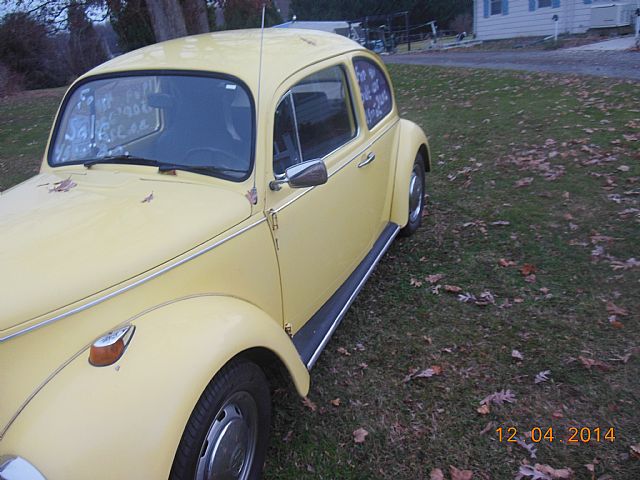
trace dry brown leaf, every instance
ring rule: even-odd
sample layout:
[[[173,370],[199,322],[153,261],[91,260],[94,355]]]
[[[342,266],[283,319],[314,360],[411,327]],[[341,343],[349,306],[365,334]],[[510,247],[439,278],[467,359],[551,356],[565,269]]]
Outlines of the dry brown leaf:
[[[511,353],[511,357],[514,359],[521,361],[525,360],[524,359],[524,357],[522,353],[515,349],[513,349]]]
[[[518,188],[521,187],[530,186],[534,179],[533,177],[526,177],[521,179],[520,179],[515,182],[515,186]]]
[[[420,370],[416,369],[413,371],[403,379],[403,382],[406,383],[413,379],[418,378],[429,378],[433,376],[439,376],[442,372],[442,367],[438,365],[435,365],[431,367],[420,371]]]
[[[535,469],[550,476],[553,479],[570,479],[573,475],[573,471],[569,468],[555,469],[549,465],[543,464],[536,464]]]
[[[630,448],[630,455],[635,459],[640,459],[640,444],[635,444],[637,445],[631,445]]]
[[[600,360],[589,358],[583,356],[579,356],[578,358],[584,366],[588,369],[595,367],[603,371],[607,371],[611,369],[610,365]]]
[[[151,193],[142,200],[141,203],[149,203],[154,199],[154,195],[152,191]]]
[[[484,404],[492,403],[500,405],[504,403],[504,402],[513,403],[517,400],[515,396],[510,390],[504,390],[504,389],[500,391],[492,393],[483,399],[480,403],[481,405]]]
[[[454,480],[471,480],[473,476],[473,472],[470,470],[463,470],[459,469],[454,466],[450,466],[450,471],[451,479]]]
[[[353,438],[355,443],[360,444],[360,443],[364,443],[365,439],[365,438],[369,433],[368,431],[363,428],[359,428],[353,432]]]
[[[528,276],[534,274],[537,270],[534,264],[525,263],[520,269],[521,274],[524,276]]]
[[[444,290],[449,293],[452,293],[457,294],[461,292],[462,292],[462,288],[458,286],[452,285],[444,285]]]
[[[410,285],[415,287],[417,288],[422,286],[422,281],[419,280],[414,277],[411,277],[410,281]]]
[[[490,408],[489,404],[484,404],[477,408],[477,412],[482,415],[486,415],[490,413]]]
[[[340,398],[337,398],[330,400],[330,402],[333,406],[338,407],[340,406],[341,402]]]
[[[302,401],[303,405],[311,411],[311,412],[315,412],[317,409],[317,405],[307,397],[304,397]]]
[[[431,274],[433,275],[429,275],[424,279],[427,281],[431,284],[434,284],[439,282],[445,275],[443,274]]]
[[[348,350],[343,347],[339,347],[337,350],[337,352],[343,355],[347,356],[351,356],[351,354]]]
[[[625,309],[616,305],[611,301],[608,301],[606,307],[607,311],[610,315],[627,316],[629,312]]]
[[[53,188],[50,189],[49,192],[67,192],[73,188],[77,186],[77,185],[72,179],[71,181],[71,177],[68,177],[68,178],[59,182],[54,183]]]
[[[516,264],[516,262],[502,258],[498,262],[501,267],[508,267],[515,266]]]
[[[438,468],[434,468],[430,473],[430,480],[444,480],[444,475],[442,470]]]

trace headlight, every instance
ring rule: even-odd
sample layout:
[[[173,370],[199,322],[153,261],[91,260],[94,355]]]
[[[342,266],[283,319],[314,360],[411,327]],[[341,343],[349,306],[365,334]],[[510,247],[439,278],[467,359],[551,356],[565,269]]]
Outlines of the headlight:
[[[46,480],[44,476],[32,465],[22,457],[10,455],[12,456],[0,456],[0,480]]]

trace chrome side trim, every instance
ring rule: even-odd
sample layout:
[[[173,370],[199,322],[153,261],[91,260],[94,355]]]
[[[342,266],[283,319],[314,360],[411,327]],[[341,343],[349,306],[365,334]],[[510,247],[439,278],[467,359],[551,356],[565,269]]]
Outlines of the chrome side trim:
[[[367,143],[367,145],[361,149],[347,161],[328,174],[329,179],[351,163],[370,148],[385,134],[391,129],[398,124],[400,119],[398,119],[381,131],[376,138]],[[302,191],[297,195],[294,196],[278,207],[273,209],[276,214],[303,196],[317,187],[310,187]],[[323,159],[329,156],[336,152],[334,151],[323,157]],[[350,142],[340,147],[341,148],[349,144]],[[357,137],[352,140],[358,139]]]
[[[330,328],[325,335],[322,341],[318,346],[312,356],[307,363],[307,369],[311,370],[329,341],[331,337],[339,325],[351,305],[377,265],[382,257],[386,252],[397,235],[400,230],[400,227],[396,225],[395,230],[385,244],[378,255],[346,302],[334,320]]]
[[[258,225],[266,221],[266,217],[262,217],[261,219],[216,242],[211,245],[159,270],[128,285],[120,288],[110,293],[68,311],[13,333],[0,338],[0,343],[52,323],[90,308],[94,306],[132,289],[165,273],[183,264],[208,252],[232,239]]]

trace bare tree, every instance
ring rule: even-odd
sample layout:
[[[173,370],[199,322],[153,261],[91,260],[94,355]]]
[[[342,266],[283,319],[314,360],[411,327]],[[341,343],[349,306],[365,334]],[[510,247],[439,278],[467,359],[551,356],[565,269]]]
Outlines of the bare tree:
[[[210,31],[207,8],[205,0],[183,0],[183,10],[186,27],[188,33],[191,34],[205,33]]]
[[[154,0],[146,2],[149,12],[156,40],[157,41],[162,41],[187,35],[186,27],[183,13],[180,7],[178,0]]]

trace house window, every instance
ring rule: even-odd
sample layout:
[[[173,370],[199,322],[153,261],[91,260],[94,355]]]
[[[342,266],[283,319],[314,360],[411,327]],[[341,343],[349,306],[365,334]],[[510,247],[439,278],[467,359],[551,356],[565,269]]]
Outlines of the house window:
[[[491,0],[491,15],[497,15],[502,14],[502,6],[503,0]]]
[[[538,8],[551,7],[552,5],[552,0],[538,0]]]

